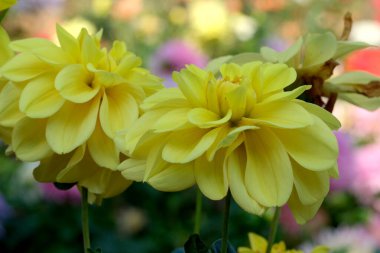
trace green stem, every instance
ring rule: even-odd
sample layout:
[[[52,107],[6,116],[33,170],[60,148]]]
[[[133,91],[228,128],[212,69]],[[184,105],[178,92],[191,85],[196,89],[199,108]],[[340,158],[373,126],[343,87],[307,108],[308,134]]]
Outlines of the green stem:
[[[90,240],[89,223],[88,206],[88,192],[86,188],[82,187],[81,188],[81,204],[82,212],[81,216],[82,220],[82,231],[83,237],[84,253],[87,253],[89,248],[90,249],[91,249]]]
[[[270,253],[272,248],[272,246],[274,242],[278,226],[279,223],[280,213],[281,208],[276,206],[274,216],[272,220],[271,225],[270,232],[268,240],[268,246],[266,252],[266,253]]]
[[[228,232],[229,214],[230,210],[231,194],[229,190],[225,199],[224,214],[223,222],[222,239],[222,244],[221,253],[227,253],[228,243]]]
[[[196,198],[196,209],[195,216],[194,233],[196,234],[200,234],[201,217],[202,215],[202,194],[198,187],[197,189]]]
[[[8,12],[9,9],[6,9],[0,12],[0,22],[2,22],[2,21],[5,17]]]

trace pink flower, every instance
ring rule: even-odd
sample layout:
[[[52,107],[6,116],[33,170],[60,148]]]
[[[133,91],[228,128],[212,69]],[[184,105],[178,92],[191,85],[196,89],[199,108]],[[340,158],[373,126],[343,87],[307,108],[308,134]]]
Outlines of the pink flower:
[[[364,146],[357,151],[356,160],[356,177],[353,185],[353,189],[359,200],[366,204],[371,205],[380,211],[380,200],[375,196],[380,193],[380,143],[375,143],[373,144]]]
[[[80,203],[81,198],[80,193],[76,187],[72,187],[71,189],[67,190],[60,190],[55,187],[54,184],[50,183],[42,183],[40,184],[39,184],[42,191],[42,195],[45,200],[53,202],[58,204],[62,204],[66,203],[75,205]]]
[[[150,60],[150,67],[152,72],[157,75],[165,79],[164,84],[168,87],[173,87],[177,85],[172,81],[171,77],[172,71],[177,71],[184,67],[187,64],[193,64],[199,67],[205,67],[207,63],[207,57],[203,54],[193,45],[188,42],[180,40],[170,40],[162,45],[155,53]]]
[[[337,138],[339,147],[338,167],[339,171],[339,179],[331,179],[330,183],[331,183],[330,187],[331,191],[341,191],[350,189],[355,179],[356,175],[354,168],[355,167],[354,150],[352,139],[349,134],[340,131],[336,131],[335,134]]]

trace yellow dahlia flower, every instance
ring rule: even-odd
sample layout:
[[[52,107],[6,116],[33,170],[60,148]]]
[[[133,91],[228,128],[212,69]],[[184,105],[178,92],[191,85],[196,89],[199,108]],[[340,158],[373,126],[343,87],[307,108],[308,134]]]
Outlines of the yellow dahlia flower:
[[[303,222],[313,216],[319,207],[329,188],[329,173],[334,172],[338,153],[337,141],[330,128],[339,128],[339,122],[329,113],[320,107],[295,99],[309,87],[303,86],[291,91],[283,90],[297,79],[295,70],[283,64],[252,62],[240,66],[236,64],[223,64],[220,69],[221,77],[216,78],[212,73],[190,66],[172,75],[179,87],[161,90],[144,101],[141,107],[145,112],[125,136],[127,150],[134,157],[122,163],[119,167],[126,178],[139,181],[146,181],[158,190],[167,191],[178,191],[189,187],[196,183],[204,195],[213,200],[223,199],[229,190],[237,203],[244,209],[252,213],[261,214],[266,207],[282,206],[288,201],[298,222]]]
[[[23,116],[18,109],[18,104],[13,102],[16,100],[14,99],[19,97],[19,90],[13,84],[0,75],[0,140],[8,144],[10,143],[11,137],[11,128],[15,122],[16,122]],[[4,65],[13,55],[12,51],[9,47],[10,40],[5,30],[0,26],[0,66]],[[6,90],[7,95],[3,95],[3,90]]]
[[[265,238],[261,237],[261,236],[254,233],[249,233],[248,236],[250,244],[250,248],[244,247],[239,247],[238,249],[238,253],[265,253],[267,249],[268,245],[268,243]],[[281,242],[274,244],[271,249],[271,253],[303,253],[303,251],[301,250],[290,249],[286,249],[286,245],[282,240]],[[329,251],[327,247],[323,246],[319,246],[315,248],[309,253],[328,253]]]
[[[84,28],[76,39],[62,28],[58,26],[57,31],[60,47],[45,39],[28,39],[12,42],[9,47],[20,53],[5,64],[0,71],[1,75],[12,82],[19,91],[18,96],[4,90],[0,96],[11,97],[23,114],[22,118],[13,124],[11,146],[17,157],[24,161],[41,161],[40,165],[35,171],[35,177],[40,181],[75,182],[82,186],[88,187],[89,191],[98,195],[108,196],[123,190],[131,183],[120,176],[120,172],[116,171],[120,154],[113,140],[117,132],[126,130],[139,116],[139,105],[144,98],[162,87],[159,79],[140,67],[141,60],[126,49],[125,43],[115,41],[111,50],[100,47],[100,33],[91,37]],[[9,120],[6,116],[1,120]],[[114,177],[120,177],[115,182]]]

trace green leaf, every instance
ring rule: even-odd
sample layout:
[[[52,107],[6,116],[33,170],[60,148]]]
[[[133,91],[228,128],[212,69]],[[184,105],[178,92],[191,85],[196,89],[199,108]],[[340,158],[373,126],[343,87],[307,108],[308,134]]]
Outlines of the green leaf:
[[[206,71],[210,71],[215,74],[219,72],[219,69],[221,65],[228,62],[233,56],[229,55],[220,57],[214,59],[209,62],[205,69]]]
[[[208,248],[202,240],[201,240],[199,235],[198,234],[194,234],[192,235],[191,235],[184,245],[185,253],[210,253],[209,249]]]
[[[260,54],[256,53],[242,53],[231,57],[227,62],[231,63],[235,63],[240,65],[244,65],[243,64],[255,61],[263,61],[265,60]]]
[[[344,73],[339,76],[327,80],[327,84],[328,83],[335,85],[343,85],[360,84],[364,84],[369,83],[373,81],[380,81],[380,77],[374,75],[367,72],[359,71],[354,71],[350,72]]]
[[[361,49],[366,48],[371,46],[372,45],[362,42],[343,41],[338,41],[337,44],[337,49],[334,55],[333,59],[337,59],[343,57],[352,52]]]
[[[288,65],[294,67],[298,67],[299,60],[297,59],[298,54],[300,51],[302,47],[303,42],[303,38],[301,36],[296,42],[287,49],[285,51],[279,52],[276,51],[268,47],[263,47],[259,50],[264,59],[268,61],[276,63],[276,62],[283,63],[288,63]]]
[[[280,56],[280,52],[278,52],[271,48],[267,47],[263,47],[260,49],[260,53],[263,57],[266,60],[273,63],[279,62]]]
[[[360,94],[348,93],[343,93],[338,95],[340,99],[346,100],[346,101],[365,109],[371,111],[378,110],[376,109],[380,108],[380,98],[376,97],[377,98],[369,98],[365,96]]]
[[[303,64],[303,68],[309,68],[321,65],[332,58],[333,58],[337,48],[337,41],[335,36],[330,32],[322,34],[309,34],[306,36],[305,43],[304,48],[305,46]]]

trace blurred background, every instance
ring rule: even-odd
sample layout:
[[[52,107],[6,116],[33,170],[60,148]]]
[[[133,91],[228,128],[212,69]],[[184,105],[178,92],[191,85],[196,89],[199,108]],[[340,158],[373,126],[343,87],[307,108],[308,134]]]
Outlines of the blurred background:
[[[169,74],[189,63],[204,67],[209,59],[223,55],[256,51],[263,45],[279,50],[285,49],[300,36],[307,32],[318,32],[330,30],[339,36],[343,26],[343,17],[346,11],[353,12],[354,24],[350,39],[364,41],[380,47],[380,0],[374,0],[203,0],[169,0],[165,1],[141,0],[19,0],[17,5],[12,8],[4,21],[4,25],[12,39],[39,37],[56,41],[55,26],[57,22],[76,36],[83,26],[91,32],[103,29],[103,43],[106,48],[115,39],[125,41],[129,49],[142,57],[145,67],[163,78],[166,86],[176,86]],[[287,207],[283,208],[278,239],[286,240],[289,246],[307,250],[317,243],[329,246],[334,253],[371,253],[380,251],[380,111],[369,112],[339,101],[333,113],[341,120],[343,127],[336,133],[340,147],[339,168],[341,176],[339,180],[331,180],[331,191],[314,219],[304,226],[297,226]],[[74,188],[67,191],[57,190],[53,184],[38,184],[32,177],[33,164],[24,164],[11,158],[0,155],[0,252],[76,253],[82,251],[79,192]],[[92,245],[106,253],[157,253],[170,252],[184,243],[193,230],[195,199],[195,190],[191,189],[178,193],[160,193],[143,184],[134,184],[122,195],[104,201],[102,206],[90,207]],[[253,231],[264,236],[268,234],[269,213],[260,218],[246,213],[233,203],[230,222],[230,240],[236,246],[248,246],[247,233]],[[204,199],[204,210],[201,232],[202,237],[208,245],[221,236],[222,203]],[[376,47],[351,54],[342,62],[339,71],[361,69],[380,76],[380,50]],[[7,147],[1,146],[1,155]]]

